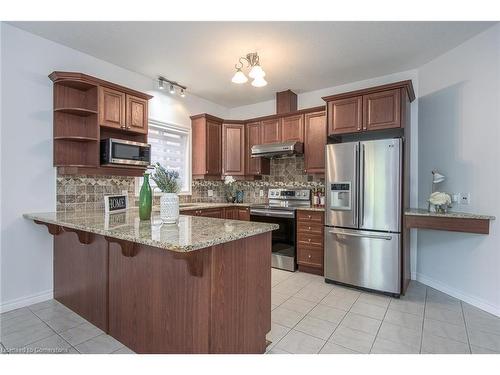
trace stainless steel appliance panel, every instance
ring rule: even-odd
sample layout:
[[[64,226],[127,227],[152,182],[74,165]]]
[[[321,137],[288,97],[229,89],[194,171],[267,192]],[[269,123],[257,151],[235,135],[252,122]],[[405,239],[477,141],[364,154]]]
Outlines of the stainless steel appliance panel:
[[[401,267],[400,256],[400,235],[393,233],[384,233],[368,231],[353,230],[325,227],[325,278],[330,280],[389,293],[400,294]]]
[[[360,142],[360,162],[359,173],[360,177],[359,200],[359,228],[361,229],[400,232],[401,228],[401,175],[402,143],[401,139],[389,139],[385,140],[368,141]]]
[[[358,228],[358,168],[359,142],[350,142],[348,143],[330,144],[326,146],[326,160],[325,193],[326,197],[325,216],[325,225],[330,226],[337,226],[349,228]],[[347,189],[342,189],[343,185]]]

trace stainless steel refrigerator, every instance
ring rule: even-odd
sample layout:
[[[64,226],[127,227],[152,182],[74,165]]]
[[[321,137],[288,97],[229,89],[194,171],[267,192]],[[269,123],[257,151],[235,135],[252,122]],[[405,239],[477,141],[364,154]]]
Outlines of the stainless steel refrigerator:
[[[355,286],[397,295],[401,294],[401,258],[402,188],[402,156],[403,146],[401,138],[331,144],[326,146],[326,174],[325,178],[326,190],[325,225],[325,279]]]

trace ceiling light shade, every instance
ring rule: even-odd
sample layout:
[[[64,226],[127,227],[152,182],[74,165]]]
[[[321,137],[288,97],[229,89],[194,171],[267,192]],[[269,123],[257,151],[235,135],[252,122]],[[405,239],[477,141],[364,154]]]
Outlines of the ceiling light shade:
[[[173,94],[175,93],[175,89],[173,85],[171,83],[169,91],[172,95]]]
[[[237,70],[233,77],[232,78],[232,82],[235,83],[240,84],[245,83],[249,80],[241,70],[240,68],[237,68]]]
[[[263,87],[267,85],[267,81],[264,78],[260,77],[259,78],[255,78],[252,82],[252,86],[257,87]]]
[[[165,82],[161,79],[159,79],[158,82],[158,87],[161,91],[162,90],[165,88],[164,83]]]
[[[265,73],[261,66],[257,64],[252,67],[249,73],[249,75],[250,77],[255,79],[259,78],[263,78],[265,75]]]
[[[184,98],[186,96],[185,92],[183,88],[181,88],[180,95],[180,96]]]

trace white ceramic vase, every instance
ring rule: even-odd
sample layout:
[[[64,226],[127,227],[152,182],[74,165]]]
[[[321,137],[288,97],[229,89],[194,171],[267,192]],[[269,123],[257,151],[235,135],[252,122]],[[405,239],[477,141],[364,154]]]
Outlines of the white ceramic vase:
[[[173,193],[163,193],[160,198],[160,216],[163,223],[176,223],[179,217],[179,198],[177,194]]]

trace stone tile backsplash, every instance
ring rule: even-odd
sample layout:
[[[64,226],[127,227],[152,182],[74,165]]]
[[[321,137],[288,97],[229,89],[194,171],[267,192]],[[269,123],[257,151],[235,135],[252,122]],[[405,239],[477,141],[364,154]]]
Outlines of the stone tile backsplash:
[[[57,211],[71,211],[83,209],[104,209],[103,197],[107,194],[121,194],[125,189],[129,195],[129,203],[137,205],[138,197],[135,196],[135,177],[98,176],[57,176]],[[255,203],[266,203],[268,189],[275,187],[287,187],[312,189],[318,187],[324,187],[324,176],[308,175],[304,172],[304,157],[298,157],[272,158],[270,168],[270,175],[263,176],[261,180],[251,181],[236,181],[236,189],[244,191],[244,202]],[[192,196],[180,196],[181,203],[194,202],[225,202],[225,189],[223,181],[212,181],[194,180],[192,184]],[[155,196],[153,205],[159,205],[159,197]],[[213,190],[213,197],[208,197],[208,190]],[[263,190],[263,197],[260,197],[260,190]]]

